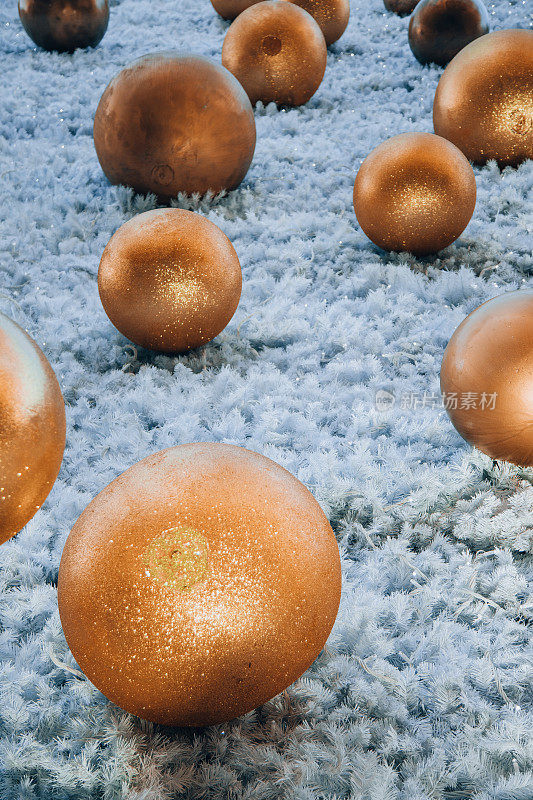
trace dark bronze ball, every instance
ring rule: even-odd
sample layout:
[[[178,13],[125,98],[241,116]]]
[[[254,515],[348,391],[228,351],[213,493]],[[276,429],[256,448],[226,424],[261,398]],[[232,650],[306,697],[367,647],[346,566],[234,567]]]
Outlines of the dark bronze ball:
[[[395,13],[400,16],[405,16],[411,14],[417,4],[418,0],[384,0],[384,4],[386,9],[391,12]]]
[[[109,15],[109,7],[108,0],[19,0],[19,14],[23,27],[36,45],[48,51],[71,52],[78,48],[96,47],[102,39],[108,27]]]
[[[532,423],[533,371],[533,290],[519,290],[495,297],[477,308],[460,324],[452,336],[444,354],[441,371],[441,386],[445,406],[453,424],[463,438],[494,459],[508,461],[521,466],[533,466],[533,428]]]
[[[94,120],[94,143],[101,166],[111,183],[126,185],[143,194],[152,193],[162,200],[169,200],[179,193],[204,195],[209,189],[215,192],[232,189],[241,183],[252,161],[256,140],[256,129],[252,107],[242,86],[227,69],[203,57],[172,52],[162,52],[143,57],[123,69],[111,82],[101,98]]]
[[[444,66],[461,50],[472,41],[487,33],[490,27],[489,15],[481,0],[420,0],[411,16],[408,34],[409,44],[414,55],[420,63],[434,63]]]
[[[482,164],[494,158],[501,166],[518,164],[527,159],[533,159],[533,30],[508,29],[490,33],[475,40],[458,53],[445,69],[437,87],[433,109],[434,132],[454,143],[470,161]]]

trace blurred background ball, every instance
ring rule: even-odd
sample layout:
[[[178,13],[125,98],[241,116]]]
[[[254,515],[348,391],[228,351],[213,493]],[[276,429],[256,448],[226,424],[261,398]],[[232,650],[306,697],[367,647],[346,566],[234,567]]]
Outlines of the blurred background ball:
[[[65,407],[60,388],[53,370],[35,341],[11,319],[0,313],[0,544],[19,532],[36,513],[52,489],[60,469],[65,445]]]
[[[435,133],[447,138],[459,147],[469,160],[480,164],[494,158],[501,166],[516,165],[533,156],[533,30],[509,30],[492,32],[467,45],[448,65],[439,82],[434,100],[433,115]]]
[[[298,106],[305,103],[315,94],[323,79],[327,61],[327,49],[322,31],[311,15],[298,6],[284,0],[266,0],[250,7],[233,22],[226,35],[222,50],[222,63],[240,81],[253,105],[260,100],[265,104],[272,102],[282,105]]]
[[[357,174],[354,189],[354,208],[359,223],[364,232],[373,242],[384,250],[407,251],[420,255],[437,252],[452,243],[465,229],[474,211],[476,200],[476,183],[472,168],[461,152],[448,141],[429,133],[408,133],[392,137],[375,148],[364,161]]]
[[[284,690],[306,670],[321,652],[334,622],[340,601],[341,575],[338,545],[325,515],[308,490],[286,470],[265,457],[229,444],[187,444],[154,454],[127,470],[92,501],[75,525],[66,542],[60,565],[58,593],[60,616],[67,642],[79,666],[107,698],[132,714],[163,724],[201,726],[230,720],[252,710]]]
[[[461,323],[452,336],[444,354],[441,371],[441,387],[449,416],[456,429],[466,440],[494,459],[499,459],[523,466],[533,466],[533,430],[532,419],[533,397],[533,290],[512,292],[493,298],[476,309]]]
[[[105,248],[98,271],[98,287],[103,307],[115,327],[134,343],[153,350],[173,353],[182,352],[206,343],[219,334],[231,320],[239,303],[242,281],[240,263],[231,242],[216,225],[198,214],[180,209],[157,209],[136,216],[118,229]]]
[[[202,57],[171,52],[162,52],[143,57],[121,71],[111,82],[101,98],[94,120],[94,143],[101,166],[111,183],[129,186],[139,193],[153,193],[164,201],[182,192],[189,195],[233,189],[241,183],[252,161],[256,139],[255,121],[249,100],[238,81],[223,67]]]
[[[418,61],[424,64],[432,62],[444,66],[461,50],[472,41],[487,33],[490,27],[490,20],[488,12],[481,0],[420,0],[411,16],[408,34],[410,48]]]
[[[108,0],[19,0],[18,6],[20,19],[24,28],[35,44],[48,51],[71,52],[78,48],[96,47],[102,39],[107,29],[109,20],[109,7]]]
[[[349,0],[288,0],[306,10],[315,20],[321,29],[328,46],[335,42],[342,36],[346,29],[349,21],[350,13],[350,5]]]
[[[417,4],[418,0],[384,0],[384,4],[386,9],[391,12],[398,14],[400,16],[405,16],[411,14]]]

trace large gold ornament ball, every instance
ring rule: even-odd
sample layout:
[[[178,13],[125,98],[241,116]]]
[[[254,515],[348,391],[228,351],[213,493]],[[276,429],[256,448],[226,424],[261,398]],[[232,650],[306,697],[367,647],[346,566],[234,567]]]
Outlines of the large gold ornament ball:
[[[0,313],[0,544],[19,532],[36,513],[52,489],[60,469],[65,445],[65,406],[57,379],[50,365],[35,341],[12,320]]]
[[[424,64],[432,62],[442,66],[446,65],[455,55],[472,41],[488,33],[490,26],[489,13],[481,0],[420,0],[411,16],[408,33],[409,45],[417,60]]]
[[[437,252],[455,241],[466,227],[472,216],[476,201],[476,183],[472,168],[464,156],[454,145],[442,138],[428,133],[410,133],[395,136],[376,147],[363,162],[357,174],[354,189],[354,207],[358,222],[366,235],[382,249],[392,251],[406,251],[421,255]]]
[[[129,186],[139,193],[152,193],[165,201],[181,193],[190,194],[233,189],[241,183],[252,161],[256,140],[255,122],[251,105],[241,85],[225,68],[202,57],[171,52],[163,52],[143,57],[121,71],[111,82],[101,98],[94,120],[94,143],[101,166],[111,183]]]
[[[441,388],[446,409],[454,426],[466,440],[494,459],[508,461],[521,466],[533,466],[533,428],[531,424],[533,389],[533,290],[512,292],[493,298],[473,311],[456,329],[445,351],[441,371]]]
[[[240,81],[253,104],[261,100],[265,104],[272,102],[282,105],[296,106],[304,104],[315,94],[323,79],[327,61],[327,48],[322,31],[311,15],[298,6],[285,0],[266,0],[252,6],[237,17],[227,32],[222,49],[222,63]]]
[[[437,88],[433,110],[434,129],[436,133],[448,139],[459,147],[469,160],[480,164],[494,158],[501,166],[518,164],[527,159],[533,159],[533,31],[508,29],[494,32],[475,40],[457,54],[444,71]]]
[[[18,8],[22,25],[35,44],[48,51],[71,52],[78,48],[96,47],[102,39],[107,29],[109,20],[109,0],[19,0]]]
[[[263,704],[295,681],[319,655],[331,630],[339,607],[341,578],[339,549],[326,517],[308,490],[291,474],[267,458],[235,446],[220,444],[189,444],[156,453],[127,470],[90,503],[70,532],[61,560],[58,589],[60,615],[66,639],[79,666],[106,697],[130,713],[163,724],[199,726],[231,720]]]
[[[180,209],[158,209],[138,215],[120,227],[106,246],[99,266],[98,285],[101,301],[108,316],[117,329],[133,342],[149,349],[172,353],[182,352],[209,342],[225,328],[235,313],[241,296],[242,274],[238,257],[229,239],[215,224],[198,214]]]

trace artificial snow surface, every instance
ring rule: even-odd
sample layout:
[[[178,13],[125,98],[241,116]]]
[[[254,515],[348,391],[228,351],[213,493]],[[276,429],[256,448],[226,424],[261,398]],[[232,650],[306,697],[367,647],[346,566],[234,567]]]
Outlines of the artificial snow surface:
[[[67,449],[59,479],[45,506],[18,537],[0,548],[0,800],[335,800],[533,800],[531,593],[533,537],[533,471],[494,464],[462,442],[436,401],[441,356],[452,331],[468,312],[493,295],[533,283],[533,161],[501,173],[494,163],[476,170],[479,201],[472,221],[458,241],[437,256],[423,259],[381,252],[366,239],[353,217],[352,188],[358,166],[374,145],[399,132],[432,130],[431,107],[441,68],[419,66],[407,43],[408,20],[386,13],[381,0],[353,0],[348,32],[330,50],[324,83],[306,107],[291,110],[257,107],[258,143],[254,162],[242,186],[229,196],[196,202],[182,198],[178,205],[204,213],[232,239],[242,263],[244,283],[241,305],[228,329],[204,349],[176,359],[134,349],[111,325],[100,306],[95,278],[101,253],[117,226],[155,202],[109,185],[98,165],[91,138],[93,113],[109,79],[133,58],[160,49],[176,48],[219,58],[226,26],[207,0],[123,0],[112,3],[110,27],[99,48],[68,56],[37,51],[20,26],[15,0],[4,0],[0,12],[0,176],[1,310],[28,329],[43,348],[60,379],[67,406]],[[94,495],[128,466],[160,448],[200,440],[232,442],[266,454],[293,472],[311,489],[330,518],[344,555],[344,593],[339,619],[325,651],[301,681],[260,710],[230,724],[195,732],[158,728],[125,715],[76,673],[58,621],[55,587],[62,545],[75,519]],[[490,4],[493,28],[532,26],[531,0]],[[375,407],[377,391],[395,394],[393,408]]]

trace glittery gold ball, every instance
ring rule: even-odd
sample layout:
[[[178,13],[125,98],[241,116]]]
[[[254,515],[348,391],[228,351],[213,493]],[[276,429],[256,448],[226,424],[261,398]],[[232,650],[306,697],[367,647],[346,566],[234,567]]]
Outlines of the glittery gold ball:
[[[433,253],[449,245],[462,233],[472,216],[476,201],[476,183],[472,168],[462,153],[454,145],[442,138],[429,133],[399,134],[383,142],[368,155],[359,169],[354,186],[354,207],[358,222],[366,235],[383,250],[406,251],[421,255]]]
[[[110,240],[102,256],[98,276],[98,286],[102,303],[106,312],[116,328],[134,343],[153,350],[174,353],[197,347],[211,340],[223,330],[232,318],[239,303],[242,281],[240,263],[231,242],[215,224],[198,214],[178,209],[159,209],[141,214],[124,224]]]
[[[52,489],[61,465],[65,443],[65,408],[59,384],[51,367],[40,349],[32,338],[12,320],[0,313],[0,544],[18,533],[36,513]]]
[[[298,106],[304,104],[315,94],[323,79],[327,61],[327,48],[322,31],[311,15],[298,6],[284,0],[265,0],[243,11],[231,25],[226,35],[222,50],[222,63],[241,83],[253,104],[261,101],[265,104],[272,102],[282,105]]]
[[[533,159],[533,30],[499,30],[478,38],[458,53],[445,69],[436,90],[433,111],[434,129],[436,133],[450,140],[474,163],[483,163],[494,158],[501,166],[518,164],[527,159]]]
[[[68,537],[61,560],[58,590],[61,621],[71,652],[86,675],[112,702],[140,717],[165,724],[199,726],[231,720],[265,703],[297,679],[319,655],[331,630],[339,607],[341,575],[338,547],[326,517],[308,490],[291,474],[267,458],[242,448],[221,444],[189,444],[156,453],[127,470],[90,503]]]

